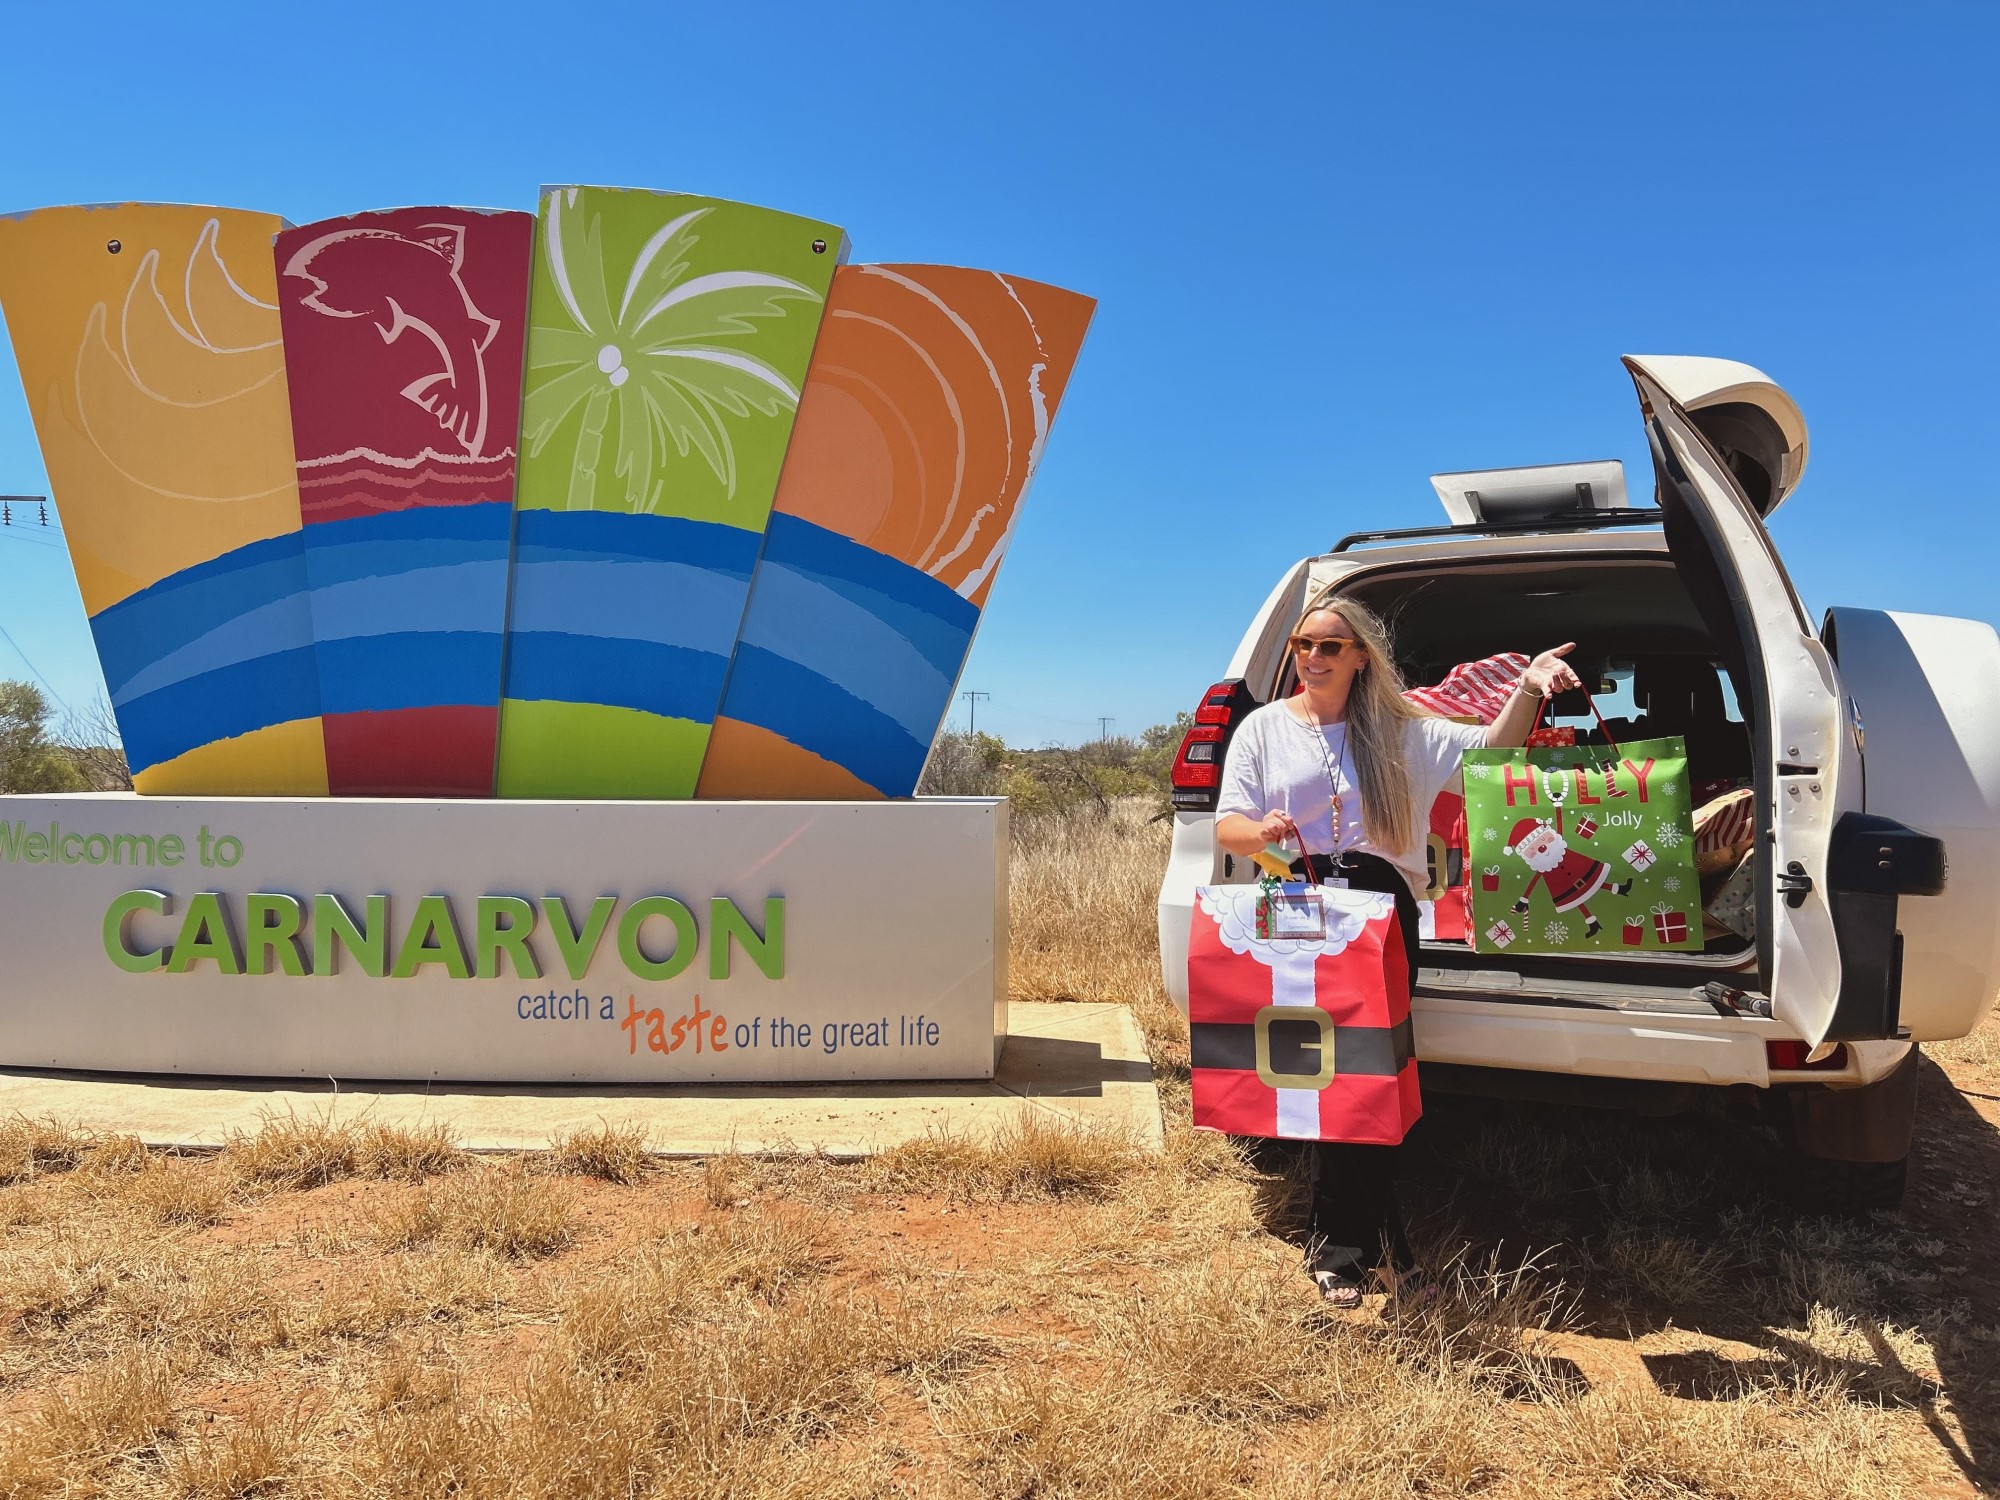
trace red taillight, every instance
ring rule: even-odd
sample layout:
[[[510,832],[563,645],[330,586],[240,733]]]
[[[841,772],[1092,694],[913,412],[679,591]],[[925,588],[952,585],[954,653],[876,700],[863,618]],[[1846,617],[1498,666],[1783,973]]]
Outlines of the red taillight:
[[[1238,700],[1243,691],[1241,680],[1230,680],[1212,685],[1204,695],[1194,714],[1194,723],[1202,725],[1229,725],[1239,706]]]
[[[1177,753],[1172,774],[1172,785],[1176,788],[1213,788],[1218,785],[1225,737],[1224,727],[1198,724],[1188,730]]]
[[[1827,1056],[1817,1061],[1808,1062],[1812,1046],[1801,1040],[1774,1040],[1766,1042],[1767,1066],[1770,1071],[1843,1071],[1847,1066],[1848,1058],[1846,1044],[1836,1044]]]
[[[1177,752],[1171,772],[1172,802],[1176,810],[1213,811],[1227,739],[1239,714],[1254,704],[1241,680],[1229,680],[1212,685],[1204,694],[1194,713],[1194,724],[1186,733]]]

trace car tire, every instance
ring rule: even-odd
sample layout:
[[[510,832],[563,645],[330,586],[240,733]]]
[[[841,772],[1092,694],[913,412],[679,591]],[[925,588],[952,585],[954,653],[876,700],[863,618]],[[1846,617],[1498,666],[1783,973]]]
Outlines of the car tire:
[[[1900,1207],[1907,1185],[1909,1157],[1887,1162],[1839,1161],[1795,1155],[1795,1188],[1801,1207],[1811,1213],[1832,1217],[1857,1218],[1877,1212],[1893,1212]]]
[[[1775,1099],[1781,1131],[1789,1147],[1786,1174],[1795,1197],[1807,1212],[1847,1217],[1898,1209],[1905,1192],[1916,1112],[1920,1063],[1918,1048],[1912,1046],[1894,1068],[1868,1085],[1845,1088],[1811,1085],[1789,1086]]]

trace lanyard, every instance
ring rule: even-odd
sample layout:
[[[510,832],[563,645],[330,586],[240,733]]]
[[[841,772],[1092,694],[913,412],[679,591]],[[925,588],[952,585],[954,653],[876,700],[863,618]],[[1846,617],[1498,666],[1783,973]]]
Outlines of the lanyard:
[[[1325,731],[1308,701],[1305,706],[1310,722],[1310,732],[1318,747],[1327,776],[1330,796],[1330,858],[1337,862],[1343,851],[1343,835],[1344,801],[1340,784],[1347,757],[1347,725],[1343,722],[1340,763],[1338,769],[1328,749]]]

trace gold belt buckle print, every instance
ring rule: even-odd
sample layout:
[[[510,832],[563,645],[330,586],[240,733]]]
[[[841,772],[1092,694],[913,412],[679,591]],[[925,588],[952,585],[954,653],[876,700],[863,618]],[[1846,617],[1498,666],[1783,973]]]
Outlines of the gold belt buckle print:
[[[1334,1021],[1324,1010],[1316,1006],[1270,1005],[1259,1010],[1253,1020],[1254,1055],[1257,1075],[1270,1088],[1325,1090],[1336,1076],[1336,1033]],[[1318,1071],[1307,1073],[1277,1071],[1273,1061],[1272,1030],[1273,1024],[1306,1025],[1315,1027],[1316,1039],[1295,1041],[1292,1045],[1295,1050],[1317,1053]]]

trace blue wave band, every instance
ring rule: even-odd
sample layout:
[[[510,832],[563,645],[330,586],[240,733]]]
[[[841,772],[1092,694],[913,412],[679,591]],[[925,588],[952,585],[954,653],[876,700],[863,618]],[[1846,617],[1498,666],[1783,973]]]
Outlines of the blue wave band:
[[[310,525],[304,531],[322,711],[333,714],[454,706],[499,708],[514,510],[504,501],[468,505],[419,507]]]
[[[321,713],[453,705],[498,706],[513,507],[491,502],[457,507],[419,507],[311,525],[296,533],[258,541],[174,574],[100,613],[91,623],[132,765],[139,770],[207,743]]]
[[[510,700],[547,701],[613,706],[705,724],[713,722],[728,666],[724,656],[656,643],[557,633],[516,633],[509,636],[505,698]]]
[[[452,706],[498,708],[501,682],[501,637],[498,632],[399,632],[321,641],[316,646],[321,712],[326,715]]]
[[[116,713],[129,765],[135,774],[200,746],[293,720],[316,717],[321,711],[312,648],[288,649],[189,678],[119,705]]]
[[[761,538],[740,528],[670,517],[609,512],[522,510],[518,515],[512,604],[508,621],[506,699],[607,705],[708,724],[716,717]]]
[[[773,516],[750,598],[721,714],[769,730],[844,768],[889,796],[910,796],[967,654],[979,613],[977,607],[920,570],[797,517]]]
[[[305,594],[307,578],[300,535],[294,533],[259,540],[166,577],[94,615],[90,621],[105,677],[114,700],[134,677],[164,658],[254,612]],[[271,643],[281,650],[309,644],[310,628],[302,599],[295,617],[272,621],[266,628],[292,631],[290,638]]]
[[[762,559],[810,576],[889,622],[945,676],[956,678],[980,610],[954,590],[912,566],[827,529],[788,515],[772,516]]]
[[[739,646],[731,674],[731,702],[735,703],[739,683],[746,701],[756,704],[757,717],[746,719],[843,768],[887,797],[911,796],[929,750],[930,734],[914,738],[901,725],[809,670],[755,646]]]
[[[610,561],[651,560],[682,563],[749,581],[760,550],[760,534],[736,527],[674,517],[594,511],[555,511],[524,509],[517,513],[516,555],[551,559],[558,552]]]
[[[309,525],[302,531],[311,583],[315,589],[382,574],[479,561],[506,563],[511,552],[513,507],[500,501],[465,505],[420,507]]]
[[[747,615],[740,640],[817,674],[890,719],[916,738],[928,740],[949,700],[955,678],[939,670],[896,626],[814,577],[766,560],[756,576],[754,606]],[[961,660],[966,638],[960,637]]]

